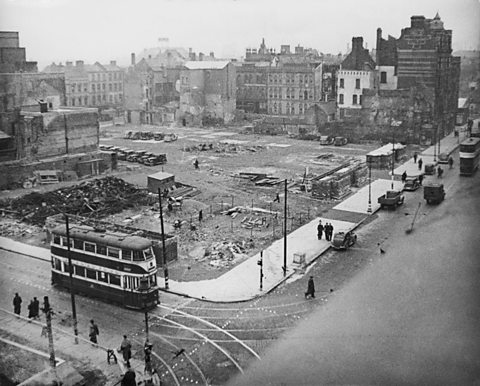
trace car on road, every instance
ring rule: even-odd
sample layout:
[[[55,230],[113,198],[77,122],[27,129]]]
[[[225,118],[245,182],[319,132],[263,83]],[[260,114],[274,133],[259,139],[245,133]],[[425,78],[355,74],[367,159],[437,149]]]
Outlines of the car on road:
[[[347,144],[348,142],[347,138],[339,136],[334,138],[334,145],[337,146],[343,146]]]
[[[425,185],[424,188],[424,198],[427,202],[427,204],[438,204],[443,201],[445,197],[445,193],[444,186],[443,184],[439,184],[431,183],[432,184]]]
[[[419,177],[407,177],[407,179],[405,181],[403,189],[405,191],[413,191],[417,190],[420,186],[420,182],[418,178]]]
[[[335,234],[332,241],[331,242],[332,247],[337,250],[345,250],[352,246],[356,243],[357,239],[357,235],[352,231],[349,231],[345,232],[341,231],[336,233]]]
[[[443,152],[438,155],[438,163],[441,164],[448,164],[449,155],[446,153]]]
[[[404,197],[399,190],[388,190],[385,194],[379,197],[377,201],[380,205],[382,209],[386,207],[390,207],[394,209],[398,206],[403,204],[404,202]]]
[[[429,163],[424,166],[424,173],[427,175],[434,175],[435,173],[435,164],[433,163]]]
[[[137,162],[139,158],[146,154],[148,152],[145,150],[137,150],[139,151],[134,151],[134,152],[127,156],[126,160],[129,162]]]

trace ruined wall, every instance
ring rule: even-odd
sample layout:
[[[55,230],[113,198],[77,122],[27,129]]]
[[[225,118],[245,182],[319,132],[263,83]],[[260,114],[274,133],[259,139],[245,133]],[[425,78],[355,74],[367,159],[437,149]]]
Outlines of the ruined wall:
[[[64,112],[58,111],[50,113],[25,113],[23,120],[19,126],[19,130],[17,134],[22,139],[23,147],[19,151],[20,158],[38,159],[60,155],[94,151],[98,148],[99,140],[98,113],[96,109],[85,109],[82,111],[69,110]]]
[[[34,171],[41,170],[59,170],[63,173],[73,171],[77,173],[78,169],[78,164],[89,160],[100,159],[98,172],[102,173],[116,168],[116,157],[109,153],[96,151],[91,153],[84,153],[60,157],[56,157],[33,162],[15,161],[0,163],[0,173],[2,177],[0,180],[0,190],[7,189],[18,188],[22,186],[23,182],[32,177]]]

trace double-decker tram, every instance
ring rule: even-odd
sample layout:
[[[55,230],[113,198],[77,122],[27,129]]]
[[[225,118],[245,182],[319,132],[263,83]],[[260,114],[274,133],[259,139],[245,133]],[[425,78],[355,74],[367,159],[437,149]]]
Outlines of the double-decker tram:
[[[460,175],[472,175],[479,166],[480,158],[480,138],[475,137],[471,137],[461,142],[460,147]]]
[[[157,270],[156,260],[152,248],[152,241],[143,237],[114,232],[100,231],[88,226],[78,225],[70,225],[68,238],[66,226],[61,224],[52,230],[51,247],[52,283],[69,289],[70,284],[68,256],[74,268],[72,274],[74,291],[82,293],[131,308],[144,310],[153,307],[158,303]],[[70,243],[70,251],[68,251],[68,239]]]

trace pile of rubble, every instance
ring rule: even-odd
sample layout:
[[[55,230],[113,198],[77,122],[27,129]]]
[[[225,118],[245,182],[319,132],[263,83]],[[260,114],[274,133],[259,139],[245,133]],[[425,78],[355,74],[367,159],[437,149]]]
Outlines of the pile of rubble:
[[[139,205],[150,205],[157,201],[155,197],[151,197],[146,190],[140,189],[118,178],[109,176],[104,178],[86,182],[75,186],[59,189],[51,192],[43,193],[34,192],[17,199],[0,202],[0,210],[2,207],[16,211],[18,216],[25,222],[43,226],[47,217],[60,213],[79,215],[95,218],[101,218],[111,214],[120,212],[124,209]]]
[[[225,267],[232,263],[239,258],[246,257],[246,249],[248,245],[245,241],[240,245],[239,243],[223,241],[215,243],[205,250],[205,258],[209,258],[209,265],[217,267]]]
[[[37,233],[42,229],[32,226],[26,225],[20,222],[0,222],[0,235],[6,237],[15,237],[19,236],[26,237]]]

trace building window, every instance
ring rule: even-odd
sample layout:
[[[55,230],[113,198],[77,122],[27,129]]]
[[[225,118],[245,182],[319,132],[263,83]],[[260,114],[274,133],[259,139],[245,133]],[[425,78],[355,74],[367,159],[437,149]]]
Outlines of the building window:
[[[72,98],[71,101],[71,105],[74,106],[75,106],[75,98]]]
[[[360,79],[357,78],[355,82],[355,87],[356,89],[360,89]]]
[[[359,95],[359,104],[362,105],[362,95]]]
[[[384,83],[383,84],[387,83],[387,73],[384,71],[383,70],[380,74],[380,83]]]
[[[343,94],[339,94],[339,104],[344,104],[344,96]]]
[[[339,88],[344,88],[344,78],[340,78],[340,83]]]
[[[353,95],[352,102],[353,105],[357,105],[357,95]]]
[[[88,97],[85,96],[84,99],[84,105],[88,105]]]

